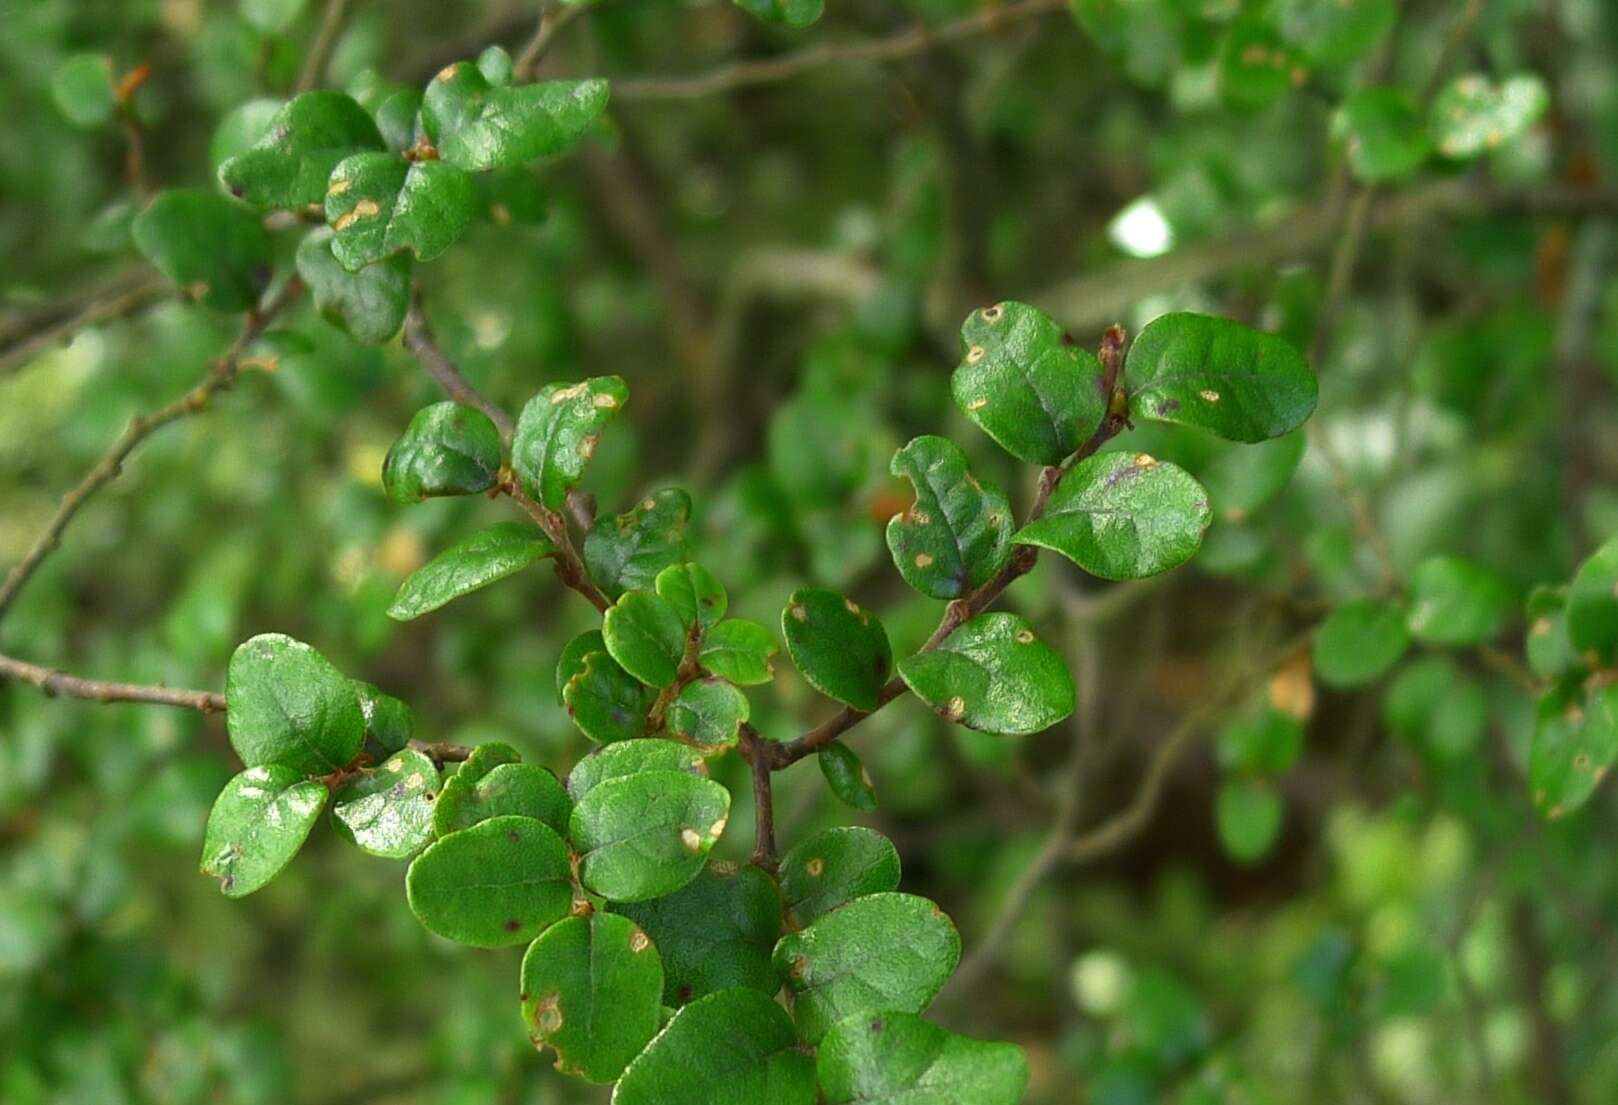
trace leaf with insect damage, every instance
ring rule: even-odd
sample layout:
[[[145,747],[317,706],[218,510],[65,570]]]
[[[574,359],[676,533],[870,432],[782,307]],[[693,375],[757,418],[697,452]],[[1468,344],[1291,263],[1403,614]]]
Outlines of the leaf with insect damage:
[[[977,615],[952,631],[936,648],[907,658],[899,664],[899,673],[911,690],[945,719],[973,729],[1004,735],[1025,735],[1041,731],[1068,716],[1074,710],[1076,695],[1073,681],[1061,657],[1037,637],[1027,620],[1015,614],[996,612]]]
[[[670,894],[692,880],[703,867],[707,854],[724,830],[730,807],[729,791],[714,781],[682,771],[649,770],[599,781],[578,801],[570,820],[570,836],[579,855],[580,879],[586,888],[612,901],[633,902]]]
[[[300,772],[284,765],[274,764],[250,768],[232,778],[217,798],[208,818],[200,870],[218,879],[225,896],[239,898],[258,890],[276,877],[298,852],[324,807],[329,792],[319,781],[306,780]]]
[[[499,433],[491,420],[483,412],[447,400],[420,409],[387,453],[382,468],[382,483],[390,500],[406,506],[429,497],[477,494],[494,487],[501,467],[502,448]]]
[[[599,440],[601,429],[621,410],[628,398],[628,390],[621,376],[594,377],[571,385],[548,384],[526,404],[517,422],[511,448],[511,462],[527,493],[552,509],[561,509],[566,505],[567,492],[578,484]]]
[[[407,249],[419,261],[429,261],[442,254],[460,238],[471,221],[476,201],[472,177],[461,169],[437,160],[407,161],[395,153],[369,152],[347,157],[332,170],[324,198],[325,219],[334,232],[332,251],[337,260],[351,273]]]
[[[885,535],[896,566],[905,581],[922,594],[939,599],[956,599],[986,582],[1006,563],[1011,551],[1012,518],[1009,501],[999,489],[979,482],[968,469],[966,456],[953,442],[938,436],[923,436],[914,439],[895,454],[891,467],[893,474],[910,480],[916,494],[911,508],[889,520]]]

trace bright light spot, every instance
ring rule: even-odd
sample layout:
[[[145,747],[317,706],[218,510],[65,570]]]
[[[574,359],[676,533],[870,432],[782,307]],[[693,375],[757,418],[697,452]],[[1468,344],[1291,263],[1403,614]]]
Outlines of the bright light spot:
[[[1123,252],[1138,258],[1151,258],[1165,254],[1174,246],[1172,229],[1155,199],[1148,195],[1136,199],[1117,214],[1108,226],[1109,240]]]

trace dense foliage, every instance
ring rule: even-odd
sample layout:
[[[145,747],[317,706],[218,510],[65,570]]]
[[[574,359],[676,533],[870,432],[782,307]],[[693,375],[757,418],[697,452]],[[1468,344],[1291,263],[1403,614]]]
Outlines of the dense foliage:
[[[13,256],[0,307],[0,1100],[11,1103],[370,1101],[765,1105],[1377,1101],[1603,1102],[1618,1075],[1608,772],[1618,757],[1618,505],[1609,384],[1618,372],[1618,23],[1600,0],[1058,0],[708,4],[155,0],[26,4],[8,12],[0,233]]]

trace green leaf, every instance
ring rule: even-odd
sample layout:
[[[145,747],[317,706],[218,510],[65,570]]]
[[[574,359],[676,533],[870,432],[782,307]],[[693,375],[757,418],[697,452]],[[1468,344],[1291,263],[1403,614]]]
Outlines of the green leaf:
[[[1568,640],[1581,656],[1598,665],[1609,665],[1618,654],[1618,537],[1606,542],[1580,565],[1568,589],[1566,603],[1566,629]]]
[[[1583,806],[1618,758],[1618,685],[1607,684],[1586,695],[1576,678],[1561,683],[1540,700],[1527,771],[1533,804],[1545,817],[1557,819]]]
[[[622,1075],[613,1095],[613,1105],[814,1105],[817,1098],[814,1061],[798,1047],[787,1012],[770,996],[753,989],[737,988],[716,992],[683,1007]]]
[[[889,892],[862,896],[817,919],[804,930],[784,936],[776,946],[773,961],[792,993],[797,1030],[807,1043],[818,1043],[833,1025],[848,1017],[871,1012],[922,1012],[952,973],[960,957],[960,939],[952,923],[931,901],[917,896]]]
[[[509,53],[498,45],[490,45],[481,52],[476,60],[477,67],[481,75],[492,85],[510,85],[513,75],[514,63]]]
[[[1102,366],[1092,353],[1066,343],[1061,326],[1042,312],[1026,304],[1008,301],[971,313],[961,329],[963,357],[951,380],[953,399],[962,412],[1010,454],[1029,463],[1054,465],[1076,450],[1099,428],[1107,408]]]
[[[608,651],[621,667],[642,682],[654,687],[668,687],[676,681],[687,644],[687,628],[678,609],[666,599],[650,591],[629,591],[605,612],[602,632]]]
[[[1253,716],[1230,722],[1220,732],[1217,743],[1218,761],[1226,769],[1258,775],[1280,775],[1290,770],[1301,753],[1304,740],[1303,726],[1298,718],[1266,705]]]
[[[517,762],[504,762],[489,766],[486,771],[470,770],[468,764],[446,781],[433,812],[433,830],[437,836],[443,837],[495,817],[511,815],[530,817],[547,825],[560,834],[566,833],[573,803],[555,775],[543,766]]]
[[[439,790],[439,772],[431,760],[421,753],[407,749],[393,755],[374,770],[363,771],[334,795],[333,816],[339,832],[365,852],[386,858],[406,858],[424,847],[432,836],[435,806]]]
[[[1207,463],[1198,467],[1197,478],[1206,489],[1215,515],[1222,520],[1239,524],[1277,496],[1288,486],[1307,448],[1307,435],[1301,431],[1296,431],[1262,443],[1242,444],[1219,441],[1210,443],[1216,451]]]
[[[1392,30],[1398,15],[1397,0],[1281,0],[1277,10],[1278,25],[1283,36],[1318,62],[1338,65],[1366,54]]]
[[[579,761],[567,778],[567,791],[577,803],[599,783],[648,771],[665,772],[684,772],[699,778],[707,778],[708,770],[703,756],[690,748],[671,740],[650,738],[603,746]]]
[[[256,305],[272,274],[270,241],[258,217],[242,205],[214,193],[196,189],[177,189],[160,192],[131,224],[135,246],[162,273],[207,306],[224,311],[244,311]]]
[[[692,506],[690,496],[679,488],[664,488],[644,498],[631,510],[615,516],[599,518],[585,536],[582,552],[585,565],[592,579],[610,595],[615,596],[625,591],[651,589],[662,570],[687,560],[686,529]]]
[[[891,647],[881,622],[854,602],[831,590],[804,588],[792,593],[782,615],[783,634],[792,660],[807,681],[819,692],[856,709],[873,710],[880,704],[879,693],[894,669]]]
[[[284,100],[269,98],[259,98],[240,103],[224,115],[214,130],[209,147],[209,165],[215,169],[226,160],[252,147],[267,131],[271,122],[284,105]]]
[[[806,28],[819,20],[824,12],[824,0],[734,0],[736,5],[761,21],[783,25],[796,29]]]
[[[900,859],[892,842],[876,831],[855,825],[827,829],[808,837],[788,851],[781,861],[780,883],[786,906],[800,928],[860,896],[897,890],[900,879]]]
[[[1011,551],[1011,510],[1006,496],[992,485],[981,484],[969,471],[965,455],[952,441],[937,436],[918,436],[894,455],[891,473],[908,479],[916,490],[912,507],[890,519],[885,536],[896,566],[906,582],[923,594],[938,599],[956,599],[984,583],[1005,564]]]
[[[817,1072],[827,1105],[994,1105],[1017,1105],[1028,1082],[1027,1062],[1020,1049],[1011,1044],[980,1041],[946,1031],[913,1015],[889,1011],[848,1019],[831,1029],[817,1051]]]
[[[374,344],[389,340],[399,331],[407,311],[411,284],[412,260],[408,255],[399,255],[350,274],[332,254],[332,230],[319,226],[305,236],[296,252],[296,269],[311,292],[315,306],[320,315],[361,342]]]
[[[1525,650],[1529,667],[1536,675],[1549,678],[1559,678],[1577,671],[1580,666],[1580,657],[1572,641],[1569,622],[1570,588],[1540,586],[1531,592],[1526,603],[1527,628]],[[1614,623],[1609,641],[1618,645],[1618,599],[1614,599],[1612,587],[1618,584],[1618,563],[1612,567],[1613,578],[1604,594],[1589,595],[1603,605],[1610,602]]]
[[[257,207],[295,209],[322,204],[331,173],[338,163],[355,152],[383,149],[383,140],[371,116],[352,97],[340,92],[322,90],[303,93],[285,105],[274,117],[262,138],[250,149],[225,161],[218,169],[219,181],[234,195]]]
[[[1280,795],[1267,782],[1236,779],[1223,781],[1216,796],[1215,818],[1217,831],[1223,848],[1231,858],[1245,864],[1255,863],[1269,853],[1277,838],[1283,821],[1284,809]]]
[[[601,745],[645,736],[647,716],[654,697],[647,687],[627,672],[607,652],[592,652],[583,657],[581,669],[563,686],[563,701],[569,715],[584,735]]]
[[[1513,75],[1498,84],[1482,74],[1473,73],[1457,78],[1446,85],[1432,100],[1429,123],[1431,133],[1439,152],[1445,157],[1458,160],[1472,159],[1515,140],[1527,133],[1549,107],[1550,97],[1546,85],[1538,76],[1527,73]]]
[[[673,605],[687,626],[699,623],[705,630],[720,620],[728,608],[728,596],[722,584],[711,572],[696,563],[682,563],[665,568],[657,574],[654,585],[656,593]]]
[[[569,917],[549,927],[528,948],[521,966],[522,1014],[534,1046],[555,1049],[557,1070],[597,1083],[613,1082],[654,1036],[660,1023],[664,973],[658,950],[646,934],[631,919],[597,911],[588,917]]]
[[[567,847],[552,828],[527,816],[501,816],[439,839],[411,863],[406,882],[409,906],[423,925],[439,936],[476,947],[498,947],[527,942],[570,911],[572,897],[570,860]]]
[[[1333,117],[1332,134],[1343,146],[1350,166],[1361,181],[1380,182],[1408,176],[1426,160],[1432,150],[1425,123],[1413,98],[1402,90],[1391,88],[1366,88],[1355,92],[1346,99]]]
[[[1146,326],[1131,346],[1126,361],[1131,413],[1138,417],[1200,427],[1227,439],[1251,443],[1277,437],[1301,426],[1313,412],[1317,398],[1317,382],[1303,355],[1285,339],[1223,318],[1191,313],[1164,314]]]
[[[75,126],[88,128],[98,126],[110,120],[117,108],[117,103],[111,59],[104,54],[73,54],[56,67],[50,83],[50,93],[59,110]]]
[[[444,161],[465,170],[479,171],[515,165],[564,151],[582,138],[604,111],[610,94],[606,80],[551,81],[519,86],[491,85],[477,65],[460,61],[441,70],[426,89],[422,110],[422,125]]]
[[[418,126],[419,114],[423,99],[421,91],[413,88],[400,88],[385,97],[374,109],[374,116],[386,149],[395,154],[401,154],[413,148],[419,135]]]
[[[1038,732],[1067,717],[1075,707],[1075,690],[1071,676],[1060,656],[1038,639],[1026,619],[1011,613],[984,613],[960,625],[934,649],[911,656],[899,663],[899,674],[914,693],[948,721],[999,735],[1023,735]]]
[[[768,683],[773,679],[774,669],[771,659],[780,649],[768,628],[744,619],[730,619],[719,623],[706,631],[700,648],[699,661],[706,670],[733,683],[744,686]]]
[[[745,695],[730,683],[718,678],[707,678],[693,681],[685,685],[668,708],[666,723],[669,731],[684,741],[696,745],[704,754],[711,755],[733,746],[738,741],[740,725],[750,719],[750,705]]]
[[[1405,652],[1410,642],[1405,613],[1398,606],[1373,599],[1360,599],[1345,603],[1333,610],[1316,632],[1313,649],[1315,671],[1321,681],[1333,687],[1346,688],[1360,686],[1375,680],[1389,670]]]
[[[590,630],[573,637],[564,648],[558,660],[556,675],[556,700],[558,705],[565,705],[565,690],[568,683],[585,669],[585,657],[594,652],[606,653],[605,639],[599,630]]]
[[[437,609],[458,598],[509,576],[557,552],[549,539],[528,523],[508,520],[471,534],[436,556],[404,581],[388,610],[389,617],[402,621],[410,620]]]
[[[878,801],[870,775],[855,752],[841,741],[833,741],[822,747],[817,754],[817,759],[829,788],[840,801],[854,808],[868,811],[877,808]]]
[[[442,254],[461,237],[472,218],[476,192],[469,174],[442,161],[407,161],[393,153],[361,153],[341,161],[331,173],[324,199],[326,220],[334,231],[333,254],[350,272],[409,249],[419,261],[428,261]]]
[[[1255,16],[1244,16],[1236,21],[1222,43],[1217,61],[1219,90],[1224,103],[1237,110],[1257,111],[1270,105],[1307,80],[1309,73],[1300,52],[1283,41],[1274,27],[1265,19]]]
[[[1206,491],[1180,467],[1142,453],[1107,452],[1075,464],[1052,494],[1043,515],[1016,532],[1015,542],[1052,549],[1096,577],[1115,580],[1138,579],[1164,572],[1189,560],[1197,551],[1212,517]]]
[[[647,770],[598,782],[580,798],[570,820],[570,836],[579,855],[580,878],[586,888],[614,902],[638,901],[671,893],[692,880],[702,868],[708,853],[725,828],[731,800],[728,791],[716,782],[681,771]]]
[[[390,754],[404,749],[413,735],[415,727],[415,715],[411,707],[400,699],[386,694],[374,685],[356,680],[352,684],[364,723],[364,738],[374,741]]]
[[[250,894],[273,880],[298,852],[325,805],[328,791],[319,781],[306,781],[298,770],[278,763],[250,768],[231,778],[215,802],[208,817],[201,863],[202,873],[218,878],[225,896],[236,898]]]
[[[660,952],[664,967],[663,1003],[677,1007],[714,992],[734,987],[749,987],[773,996],[780,986],[771,961],[772,949],[782,929],[783,909],[780,893],[771,878],[759,868],[710,865],[686,886],[664,897],[614,907],[644,928]]]
[[[303,775],[327,774],[347,766],[359,752],[364,734],[364,719],[352,683],[312,647],[281,634],[262,634],[249,639],[235,650],[228,667],[226,685],[226,718],[231,744],[246,767],[280,763]]]
[[[511,462],[527,493],[554,510],[566,506],[567,492],[578,484],[598,442],[601,429],[617,414],[628,398],[628,389],[620,376],[591,378],[572,385],[548,384],[524,406],[516,426],[512,443]]]
[[[404,506],[430,497],[483,493],[496,484],[501,465],[502,452],[499,431],[483,412],[446,400],[420,409],[385,457],[382,472],[383,486],[390,500]]]
[[[1460,646],[1482,643],[1499,633],[1507,611],[1510,596],[1503,582],[1491,572],[1459,557],[1435,556],[1423,562],[1413,573],[1410,584],[1412,597],[1408,618],[1409,631],[1416,639],[1432,644]]]

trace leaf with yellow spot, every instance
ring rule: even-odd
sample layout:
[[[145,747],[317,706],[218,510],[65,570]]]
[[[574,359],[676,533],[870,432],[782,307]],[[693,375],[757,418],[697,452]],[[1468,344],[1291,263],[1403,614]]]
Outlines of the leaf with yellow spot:
[[[965,454],[950,440],[931,435],[915,438],[893,456],[892,473],[910,480],[916,492],[913,506],[889,520],[885,536],[896,566],[904,580],[923,594],[940,599],[956,599],[987,581],[1005,564],[1011,549],[1012,520],[1009,501],[997,487],[979,482],[969,471]]]
[[[692,507],[690,496],[681,488],[669,487],[650,493],[627,512],[599,518],[585,536],[582,553],[589,575],[608,594],[615,597],[625,591],[650,589],[664,570],[684,562],[688,554],[686,533]]]
[[[393,755],[374,770],[365,770],[345,785],[333,798],[333,821],[338,833],[369,854],[395,859],[406,858],[423,848],[431,838],[435,804],[439,792],[440,774],[430,758],[408,748]]]
[[[324,200],[326,219],[334,232],[333,255],[351,272],[408,249],[420,262],[434,259],[454,244],[469,226],[475,207],[475,190],[469,173],[437,160],[407,161],[395,154],[366,152],[345,159],[332,170]]]
[[[1004,735],[1025,735],[1041,731],[1068,716],[1074,710],[1076,695],[1073,681],[1061,657],[1038,638],[1027,620],[1015,614],[1001,612],[980,614],[955,629],[937,648],[909,657],[899,664],[899,674],[917,696],[948,720],[973,729]]]
[[[570,836],[579,857],[579,876],[585,888],[612,901],[639,901],[671,893],[688,883],[702,868],[710,849],[725,829],[730,807],[729,791],[715,781],[682,771],[648,770],[604,780],[591,787],[574,808],[570,822]]]
[[[1530,750],[1528,770],[1530,797],[1541,814],[1554,820],[1583,807],[1618,758],[1618,684],[1607,684],[1587,693],[1578,676],[1563,680],[1539,701],[1537,722]]]
[[[577,485],[595,449],[602,427],[621,411],[628,398],[628,389],[620,376],[590,378],[571,385],[557,383],[546,386],[525,405],[517,423],[511,449],[511,462],[526,492],[553,510],[564,508],[568,491]]]
[[[804,587],[791,595],[782,615],[782,631],[792,660],[807,681],[822,694],[860,710],[873,710],[880,704],[879,695],[892,672],[893,657],[885,629],[875,616],[835,591]]]
[[[345,92],[318,90],[300,94],[279,110],[258,142],[251,148],[222,162],[218,172],[220,182],[233,194],[258,207],[296,209],[323,203],[330,175],[338,163],[356,152],[382,150],[384,142],[372,116]]]
[[[900,879],[900,859],[893,843],[877,831],[856,825],[829,828],[802,840],[781,858],[780,885],[787,907],[800,928],[860,896],[897,890]]]

